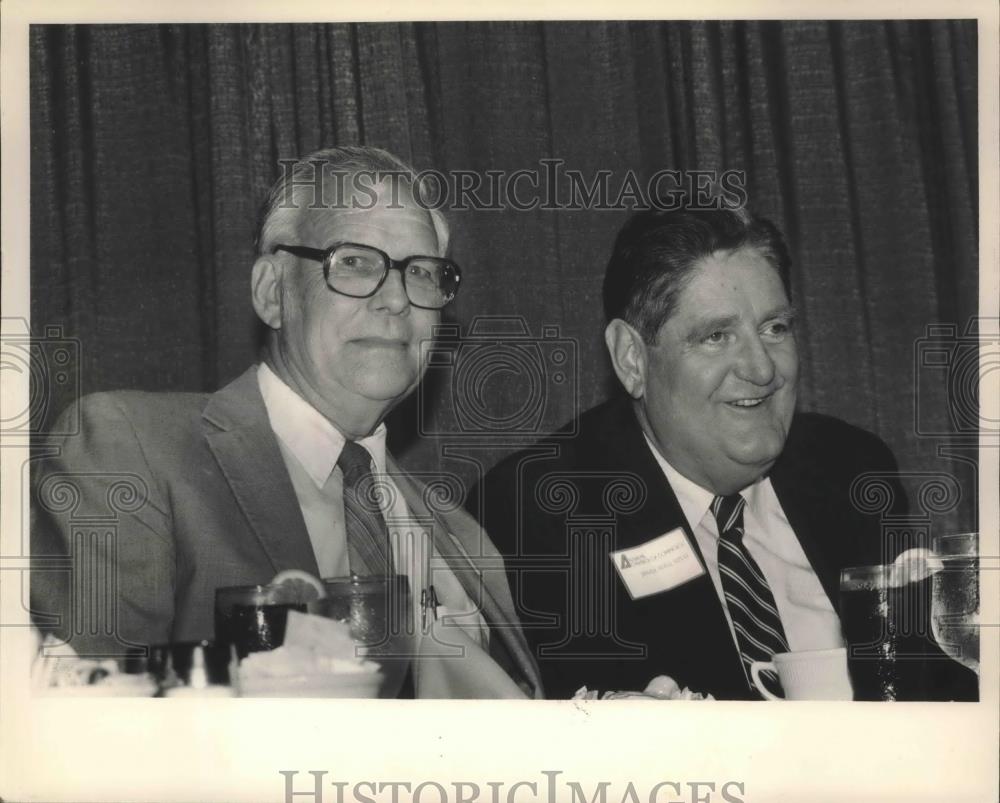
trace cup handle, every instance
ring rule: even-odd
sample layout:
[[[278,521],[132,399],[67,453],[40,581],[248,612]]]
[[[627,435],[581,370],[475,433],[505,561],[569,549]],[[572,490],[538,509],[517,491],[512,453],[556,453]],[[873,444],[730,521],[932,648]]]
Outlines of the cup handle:
[[[765,699],[782,701],[784,698],[778,696],[769,691],[764,685],[760,678],[760,672],[770,670],[776,673],[776,668],[774,662],[757,661],[753,661],[750,667],[750,672],[753,684]]]

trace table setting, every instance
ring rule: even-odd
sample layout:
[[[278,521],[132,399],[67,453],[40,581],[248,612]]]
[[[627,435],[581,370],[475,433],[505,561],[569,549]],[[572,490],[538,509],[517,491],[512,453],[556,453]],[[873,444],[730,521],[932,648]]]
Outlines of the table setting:
[[[461,617],[435,605],[429,616],[424,605],[417,623],[407,576],[318,578],[298,569],[279,573],[268,584],[220,587],[215,592],[215,640],[158,645],[118,659],[81,657],[50,635],[39,639],[31,674],[34,691],[48,696],[397,698],[407,684],[406,696],[524,698],[524,694],[484,655],[477,671],[454,671],[453,652],[474,653],[478,649],[463,628]],[[906,618],[928,597],[932,640],[944,655],[979,674],[979,540],[977,532],[936,537],[932,549],[909,549],[889,564],[845,568],[841,573],[840,614],[845,644],[838,648],[777,653],[768,661],[754,661],[748,668],[749,681],[765,700],[916,700],[907,652],[915,622]],[[713,700],[712,695],[681,687],[669,676],[659,675],[642,690],[579,688],[572,700]],[[780,694],[763,677],[778,677]]]

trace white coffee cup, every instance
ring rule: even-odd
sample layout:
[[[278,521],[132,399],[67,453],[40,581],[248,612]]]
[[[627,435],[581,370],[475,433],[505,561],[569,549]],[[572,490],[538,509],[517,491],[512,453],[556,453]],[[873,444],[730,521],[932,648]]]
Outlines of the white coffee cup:
[[[846,647],[833,649],[779,653],[775,654],[770,661],[755,661],[749,666],[753,684],[767,700],[853,700],[853,694],[848,672]],[[784,698],[775,695],[766,689],[759,675],[765,670],[771,670],[777,673],[785,694]]]

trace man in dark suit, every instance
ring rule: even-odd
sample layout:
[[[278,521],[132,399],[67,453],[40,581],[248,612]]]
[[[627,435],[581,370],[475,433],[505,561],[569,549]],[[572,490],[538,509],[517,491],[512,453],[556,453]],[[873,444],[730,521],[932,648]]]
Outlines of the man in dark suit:
[[[889,561],[877,518],[860,512],[851,500],[852,483],[866,472],[892,475],[897,467],[889,449],[875,436],[830,417],[795,412],[798,358],[789,287],[789,257],[781,236],[771,223],[742,211],[638,212],[619,233],[605,278],[606,345],[624,394],[592,409],[534,447],[505,459],[489,473],[469,503],[505,554],[514,592],[549,695],[566,698],[583,685],[602,690],[642,690],[655,675],[667,674],[683,687],[724,699],[760,699],[750,680],[749,665],[779,652],[832,649],[844,645],[839,612],[839,573],[844,567]],[[906,505],[902,490],[893,483],[897,504]]]
[[[540,694],[537,670],[518,625],[499,555],[479,526],[456,505],[436,505],[419,479],[401,471],[386,450],[384,417],[416,387],[424,373],[433,327],[459,288],[460,269],[445,256],[449,234],[442,215],[421,205],[414,170],[383,150],[361,147],[323,150],[302,159],[275,184],[264,208],[251,279],[253,305],[268,331],[263,361],[215,394],[105,393],[80,400],[81,433],[64,439],[56,453],[35,468],[32,546],[37,569],[32,578],[33,614],[83,655],[119,654],[129,647],[213,638],[214,591],[221,586],[264,584],[282,570],[300,569],[322,578],[389,571],[408,575],[417,612],[432,589],[441,605],[429,613],[451,613],[462,631],[470,670],[463,679],[459,661],[436,662],[446,678],[414,677],[432,695],[518,696]],[[361,485],[354,487],[354,476],[373,478],[378,492],[365,513]],[[66,555],[73,558],[72,571],[43,570]]]

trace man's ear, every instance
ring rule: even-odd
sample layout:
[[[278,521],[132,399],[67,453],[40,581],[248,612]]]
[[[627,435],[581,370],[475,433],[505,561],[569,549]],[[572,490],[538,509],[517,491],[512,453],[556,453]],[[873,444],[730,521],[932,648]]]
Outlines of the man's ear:
[[[621,319],[613,319],[605,329],[605,342],[617,377],[629,395],[636,399],[642,398],[645,392],[645,383],[647,360],[645,343],[637,330]]]
[[[277,330],[281,328],[282,297],[281,286],[282,277],[281,268],[273,255],[265,255],[258,258],[254,264],[252,271],[252,295],[253,305],[257,315],[269,328]]]

